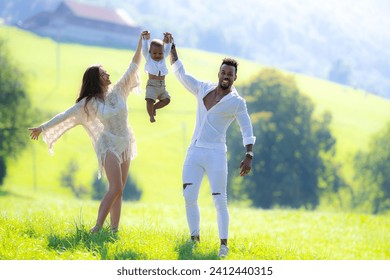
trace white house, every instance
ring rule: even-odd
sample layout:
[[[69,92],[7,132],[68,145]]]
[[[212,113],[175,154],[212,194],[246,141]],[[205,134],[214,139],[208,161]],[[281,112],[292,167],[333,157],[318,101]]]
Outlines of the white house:
[[[125,11],[109,9],[102,7],[84,4],[69,0],[65,0],[52,12],[41,12],[23,22],[19,27],[28,30],[41,36],[50,37],[57,41],[66,42],[72,42],[84,44],[123,48],[135,47],[138,41],[139,35],[141,31],[141,27],[130,18]]]

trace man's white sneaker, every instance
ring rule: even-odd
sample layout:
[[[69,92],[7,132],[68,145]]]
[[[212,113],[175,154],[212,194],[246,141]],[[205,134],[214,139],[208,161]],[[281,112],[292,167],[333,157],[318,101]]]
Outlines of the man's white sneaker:
[[[229,250],[229,248],[225,245],[221,245],[219,251],[218,256],[221,258],[227,257]]]

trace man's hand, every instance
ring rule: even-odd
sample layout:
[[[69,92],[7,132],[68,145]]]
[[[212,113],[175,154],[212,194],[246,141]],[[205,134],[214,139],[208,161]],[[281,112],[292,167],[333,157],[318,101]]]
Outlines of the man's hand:
[[[170,53],[170,58],[171,64],[174,64],[178,59],[178,55],[176,49],[176,47],[174,43],[172,43],[172,45]]]
[[[165,31],[164,36],[163,42],[166,43],[173,43],[173,37],[171,33],[167,32],[166,33]]]
[[[251,168],[252,159],[246,156],[245,156],[244,160],[241,162],[240,167],[240,176],[244,176],[248,174],[250,172]]]

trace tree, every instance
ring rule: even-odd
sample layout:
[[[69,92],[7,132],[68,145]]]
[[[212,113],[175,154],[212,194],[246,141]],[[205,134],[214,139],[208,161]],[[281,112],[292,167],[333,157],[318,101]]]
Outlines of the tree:
[[[142,190],[141,190],[138,188],[136,183],[132,176],[128,175],[125,187],[123,194],[123,199],[125,200],[136,201],[140,200],[142,194]]]
[[[0,186],[1,186],[6,175],[6,167],[7,159],[11,157],[16,157],[25,147],[28,140],[28,133],[27,129],[31,124],[30,101],[25,89],[23,82],[24,78],[20,70],[12,64],[8,54],[6,50],[4,42],[0,40],[0,63],[1,67],[0,76]]]
[[[346,85],[348,85],[350,81],[351,71],[351,69],[349,65],[344,61],[340,59],[333,63],[328,76],[329,80],[333,81],[334,82]]]
[[[94,174],[94,179],[92,184],[93,188],[92,193],[92,199],[97,200],[101,200],[104,196],[107,190],[107,180],[106,180],[103,178],[98,179],[97,173]]]
[[[298,208],[302,206],[312,210],[318,205],[321,189],[319,188],[320,182],[326,181],[323,175],[332,168],[334,176],[338,177],[337,173],[332,164],[325,164],[323,155],[334,153],[335,140],[328,128],[332,118],[329,113],[324,114],[321,119],[314,119],[313,114],[314,106],[310,99],[299,92],[292,78],[284,76],[275,70],[267,69],[259,73],[250,84],[240,89],[241,93],[245,96],[257,139],[254,148],[255,156],[252,163],[252,171],[249,176],[242,180],[233,173],[229,174],[229,187],[233,196],[250,200],[252,204],[257,207],[269,208],[277,206]],[[234,126],[229,132],[232,138],[228,143],[232,145],[229,165],[236,164],[242,160],[243,152],[238,126]],[[339,180],[334,179],[330,184],[336,183],[331,188],[338,188]]]
[[[373,214],[377,214],[386,210],[390,209],[390,121],[385,127],[385,128],[372,138],[369,148],[366,152],[360,151],[355,155],[355,177],[360,183],[360,187],[354,199],[355,207],[364,207],[368,202],[368,206]]]
[[[136,201],[140,200],[142,194],[142,190],[140,190],[137,186],[137,185],[132,176],[128,175],[123,193],[123,200],[127,200]],[[107,180],[103,179],[104,178],[98,179],[96,174],[94,177],[92,198],[96,200],[101,200],[104,196],[107,190],[107,186],[108,184]]]
[[[76,185],[76,177],[78,170],[79,172],[79,167],[77,161],[73,159],[71,159],[66,167],[61,173],[60,178],[61,186],[71,189],[74,195],[78,198],[80,198],[87,193],[87,191],[85,187],[81,185]]]

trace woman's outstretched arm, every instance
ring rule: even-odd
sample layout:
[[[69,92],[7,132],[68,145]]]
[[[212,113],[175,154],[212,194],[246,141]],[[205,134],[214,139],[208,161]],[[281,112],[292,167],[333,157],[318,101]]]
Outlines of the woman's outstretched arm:
[[[138,65],[139,66],[141,62],[142,54],[141,56],[142,44],[142,37],[144,33],[144,32],[140,35],[138,43],[137,48],[133,57],[132,62]]]

